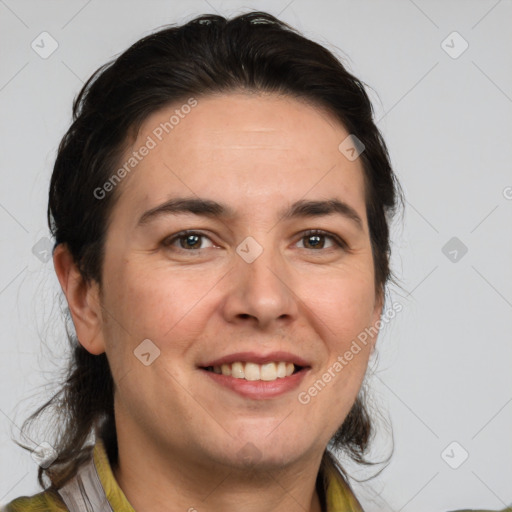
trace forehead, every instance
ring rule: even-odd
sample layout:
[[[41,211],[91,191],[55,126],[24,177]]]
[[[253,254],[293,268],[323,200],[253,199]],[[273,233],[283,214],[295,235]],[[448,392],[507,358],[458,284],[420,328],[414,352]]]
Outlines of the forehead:
[[[364,180],[361,160],[350,161],[339,151],[339,146],[349,135],[344,126],[325,110],[291,97],[265,94],[232,93],[198,98],[194,107],[186,107],[187,101],[172,104],[150,115],[141,126],[136,139],[126,151],[125,161],[136,151],[140,159],[121,185],[122,191],[118,207],[124,215],[140,213],[172,197],[185,196],[200,196],[228,204],[242,215],[254,216],[255,212],[281,210],[282,204],[302,199],[317,199],[337,197],[352,204],[364,220]],[[144,146],[151,147],[141,159],[139,150]]]

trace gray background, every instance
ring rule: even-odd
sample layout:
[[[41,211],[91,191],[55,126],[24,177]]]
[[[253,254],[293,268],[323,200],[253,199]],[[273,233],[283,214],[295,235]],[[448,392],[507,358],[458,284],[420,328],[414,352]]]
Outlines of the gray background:
[[[370,85],[378,123],[389,146],[392,162],[407,196],[405,214],[393,224],[393,267],[406,291],[391,287],[390,299],[401,303],[404,309],[382,330],[369,384],[375,401],[394,426],[395,453],[388,467],[377,478],[354,486],[367,511],[444,511],[459,508],[502,508],[512,500],[512,347],[510,336],[512,305],[512,57],[512,1],[450,1],[402,0],[390,1],[186,1],[28,1],[0,0],[0,107],[1,111],[0,194],[0,309],[2,332],[0,360],[0,503],[37,491],[35,460],[11,441],[23,419],[52,391],[51,384],[66,359],[64,332],[59,319],[59,288],[47,250],[46,204],[48,183],[58,144],[69,124],[72,100],[91,73],[139,38],[168,23],[181,23],[200,13],[236,14],[253,8],[267,10],[340,55],[353,73]],[[390,437],[382,426],[372,452],[375,459],[384,459],[389,452]],[[40,53],[52,49],[46,30],[59,46],[45,59],[30,46],[34,40]],[[381,465],[367,472],[351,468],[359,480],[377,471]],[[32,441],[45,441],[43,430]]]

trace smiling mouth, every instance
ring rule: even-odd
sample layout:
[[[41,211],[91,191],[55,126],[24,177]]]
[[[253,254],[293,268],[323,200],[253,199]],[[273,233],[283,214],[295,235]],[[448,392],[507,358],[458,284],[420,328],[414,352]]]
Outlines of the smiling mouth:
[[[211,372],[249,381],[274,381],[278,379],[282,379],[290,376],[303,370],[304,368],[293,363],[281,361],[262,364],[240,361],[218,366],[212,366],[204,367],[201,369]]]

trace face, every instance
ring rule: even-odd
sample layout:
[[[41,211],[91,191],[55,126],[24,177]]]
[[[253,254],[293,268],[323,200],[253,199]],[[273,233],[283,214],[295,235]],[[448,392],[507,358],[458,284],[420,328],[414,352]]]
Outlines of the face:
[[[97,353],[106,351],[116,386],[115,402],[118,427],[133,439],[143,439],[183,460],[239,466],[247,462],[247,454],[262,465],[286,465],[321,453],[350,410],[360,387],[375,338],[345,357],[358,335],[379,320],[381,305],[375,295],[373,262],[365,207],[363,169],[360,159],[350,160],[337,148],[349,135],[343,126],[320,109],[283,96],[234,93],[198,99],[193,109],[174,105],[148,117],[126,155],[126,160],[143,146],[150,147],[118,186],[119,197],[111,216],[106,241],[101,302],[103,315],[94,335],[82,333]],[[161,126],[179,109],[179,120],[168,133]]]

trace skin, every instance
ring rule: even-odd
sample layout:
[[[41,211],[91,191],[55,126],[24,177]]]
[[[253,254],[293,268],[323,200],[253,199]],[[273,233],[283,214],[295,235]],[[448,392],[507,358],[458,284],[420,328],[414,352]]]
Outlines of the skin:
[[[351,162],[337,149],[349,132],[325,111],[292,98],[274,95],[231,93],[198,99],[198,105],[153,149],[122,182],[107,234],[102,293],[97,283],[84,282],[64,245],[57,247],[53,261],[81,343],[93,355],[106,352],[115,381],[115,411],[120,463],[113,468],[116,479],[136,511],[171,510],[246,511],[320,511],[315,482],[324,449],[357,398],[376,336],[307,405],[299,402],[296,395],[312,386],[344,354],[358,334],[381,318],[382,298],[375,293],[373,263],[364,198],[363,168],[360,159]],[[311,365],[299,388],[270,400],[247,399],[217,384],[197,364],[240,351],[267,352],[277,350],[292,351]],[[173,197],[201,197],[224,203],[233,209],[235,216],[227,220],[188,214],[163,216],[137,228],[137,221],[144,212]],[[363,220],[361,230],[351,219],[338,214],[282,220],[277,213],[297,200],[324,200],[335,198],[347,202]],[[172,105],[150,115],[126,155],[140,147],[159,123],[168,120],[178,105]],[[235,250],[248,235],[254,238],[264,250],[252,263],[245,262]],[[146,367],[132,352],[147,338],[159,348],[160,356]],[[339,247],[327,234],[318,247],[303,231],[316,228],[341,237],[349,247]],[[164,240],[184,229],[198,230],[206,236],[188,243],[185,238],[164,246]],[[252,462],[242,456],[250,449],[257,454]]]

